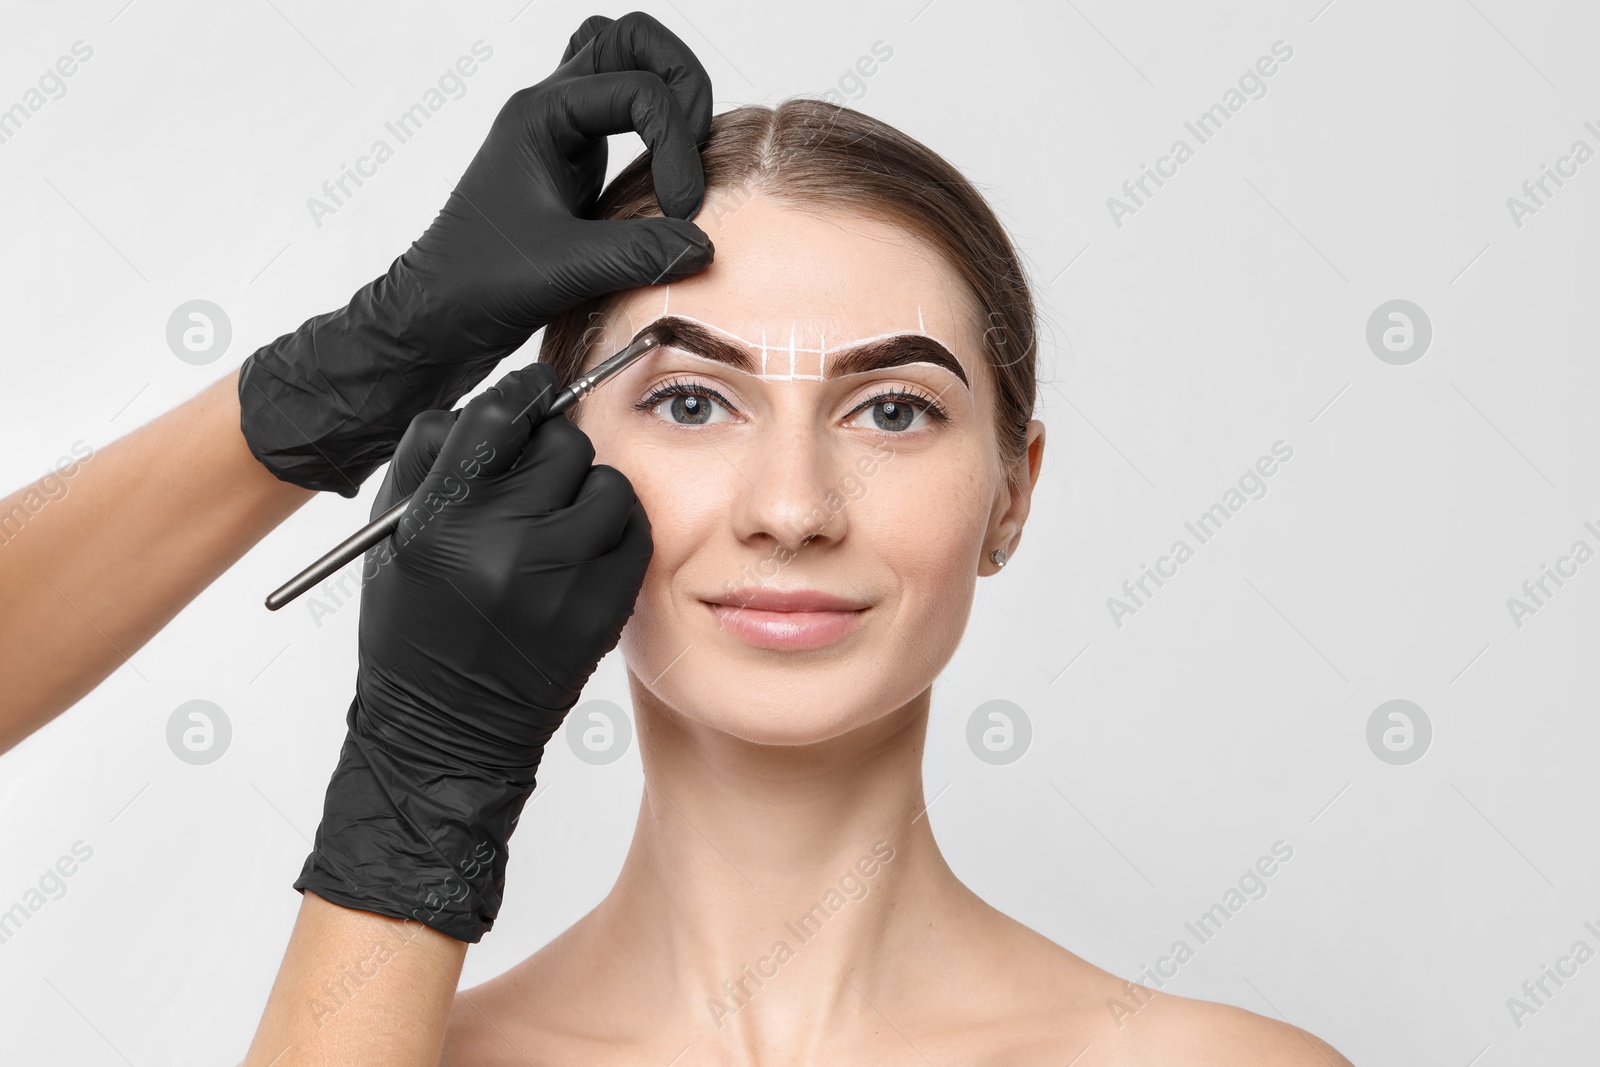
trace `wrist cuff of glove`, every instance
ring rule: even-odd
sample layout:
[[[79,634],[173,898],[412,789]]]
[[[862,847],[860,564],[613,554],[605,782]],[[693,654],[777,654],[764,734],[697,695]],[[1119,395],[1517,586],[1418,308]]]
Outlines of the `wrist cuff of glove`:
[[[328,791],[314,847],[293,887],[311,891],[338,905],[420,923],[463,942],[476,943],[494,925],[502,900],[509,838],[533,786],[531,771],[523,781],[487,780],[466,766],[428,765],[411,754],[398,755],[358,731],[358,701],[353,701],[347,718],[350,728]]]
[[[451,407],[511,350],[483,350],[463,328],[434,331],[458,349],[446,352],[421,324],[430,321],[449,322],[450,313],[403,264],[403,257],[396,259],[386,274],[359,290],[344,308],[317,316],[253,353],[241,366],[238,386],[242,431],[254,456],[281,480],[314,490],[328,490],[354,498],[362,481],[391,456],[413,417],[424,410]]]

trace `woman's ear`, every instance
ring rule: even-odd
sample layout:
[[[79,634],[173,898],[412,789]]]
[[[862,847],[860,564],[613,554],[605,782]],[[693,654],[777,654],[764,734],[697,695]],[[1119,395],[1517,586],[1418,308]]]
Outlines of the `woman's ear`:
[[[996,549],[1003,550],[1006,558],[1014,557],[1020,544],[1022,530],[1031,508],[1031,497],[1042,469],[1045,438],[1045,424],[1036,418],[1028,421],[1025,452],[1016,465],[1007,471],[1006,485],[997,497],[995,513],[992,517],[980,560],[980,577],[998,573],[1001,567],[993,561],[992,554]]]

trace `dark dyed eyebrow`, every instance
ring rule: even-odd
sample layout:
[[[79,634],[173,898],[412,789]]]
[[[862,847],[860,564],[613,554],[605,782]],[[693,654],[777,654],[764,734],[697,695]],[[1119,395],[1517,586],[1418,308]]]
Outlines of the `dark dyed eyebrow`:
[[[971,384],[959,361],[942,345],[927,335],[906,333],[827,351],[826,376],[829,380],[845,375],[921,362],[934,364],[951,372],[970,389]],[[658,324],[668,326],[676,336],[672,346],[752,374],[759,374],[760,370],[749,349],[709,330],[697,322],[674,315],[664,315],[653,320],[644,329]],[[769,346],[768,351],[780,351],[776,346]]]

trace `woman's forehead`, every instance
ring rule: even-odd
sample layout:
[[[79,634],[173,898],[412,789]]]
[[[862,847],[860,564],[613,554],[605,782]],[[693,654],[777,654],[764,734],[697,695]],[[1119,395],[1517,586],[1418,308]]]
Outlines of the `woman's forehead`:
[[[911,333],[925,334],[949,345],[954,342],[954,311],[935,302],[929,307],[916,300],[854,306],[821,303],[783,308],[711,299],[706,292],[688,292],[681,283],[639,291],[622,304],[613,318],[614,331],[629,338],[651,323],[662,318],[683,318],[700,324],[756,350],[795,349],[823,353],[892,334]]]
[[[674,283],[634,291],[621,307],[638,329],[664,306],[757,341],[763,329],[770,335],[798,334],[807,347],[821,347],[826,338],[866,337],[898,330],[920,330],[952,342],[973,311],[970,296],[957,272],[919,237],[889,220],[812,207],[798,208],[765,196],[745,194],[736,199],[714,193],[693,221],[709,235],[717,249],[713,263],[703,271]]]

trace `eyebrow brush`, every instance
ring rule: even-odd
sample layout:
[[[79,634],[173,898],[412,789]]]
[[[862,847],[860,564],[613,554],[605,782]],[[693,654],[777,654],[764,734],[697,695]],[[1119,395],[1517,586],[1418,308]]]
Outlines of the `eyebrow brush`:
[[[310,588],[329,577],[369,548],[390,536],[399,525],[411,502],[409,495],[343,541],[270,594],[265,601],[266,608],[275,611],[294,600]],[[653,349],[673,343],[674,335],[667,325],[657,324],[643,331],[627,346],[560,390],[551,402],[546,418],[559,415],[607,380]]]

